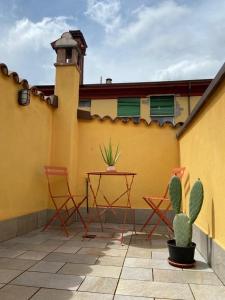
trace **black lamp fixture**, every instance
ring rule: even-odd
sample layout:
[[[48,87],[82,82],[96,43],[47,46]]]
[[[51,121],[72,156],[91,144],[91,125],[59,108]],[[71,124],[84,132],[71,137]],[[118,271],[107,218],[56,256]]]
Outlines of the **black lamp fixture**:
[[[30,103],[30,90],[28,89],[21,89],[20,91],[19,89],[18,98],[18,104],[24,106],[29,105]]]

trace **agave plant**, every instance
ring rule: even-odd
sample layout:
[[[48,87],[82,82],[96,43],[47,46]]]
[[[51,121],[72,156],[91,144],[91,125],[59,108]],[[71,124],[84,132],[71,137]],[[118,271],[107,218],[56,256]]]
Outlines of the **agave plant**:
[[[111,167],[111,166],[115,166],[116,163],[120,155],[119,149],[119,145],[117,145],[116,150],[114,155],[113,153],[113,149],[112,144],[110,139],[108,146],[107,148],[104,144],[102,149],[101,145],[100,148],[100,149],[102,157],[104,161],[107,165]]]

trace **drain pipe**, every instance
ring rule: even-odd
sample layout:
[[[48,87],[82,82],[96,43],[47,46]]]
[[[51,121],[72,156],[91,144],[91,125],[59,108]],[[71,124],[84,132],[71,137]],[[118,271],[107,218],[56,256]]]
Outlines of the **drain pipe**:
[[[191,93],[191,81],[189,81],[188,84],[188,117],[190,115],[191,111],[190,95]]]

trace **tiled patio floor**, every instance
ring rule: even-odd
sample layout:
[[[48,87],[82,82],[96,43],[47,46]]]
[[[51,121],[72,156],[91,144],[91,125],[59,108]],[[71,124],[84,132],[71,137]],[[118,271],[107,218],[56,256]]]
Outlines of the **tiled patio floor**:
[[[70,300],[77,299],[84,300],[88,299],[97,300],[148,300],[155,299],[216,300],[225,300],[225,287],[213,271],[207,265],[204,260],[197,251],[196,255],[197,263],[195,269],[187,270],[176,269],[167,263],[168,254],[166,244],[166,237],[162,234],[155,235],[151,241],[146,241],[146,235],[142,233],[133,236],[131,231],[127,231],[124,246],[111,238],[119,234],[109,231],[103,234],[106,238],[102,239],[97,225],[93,225],[93,232],[97,234],[97,238],[84,240],[77,224],[73,224],[70,229],[70,238],[65,237],[59,229],[55,228],[43,233],[37,230],[23,236],[0,243],[0,299],[21,300],[29,299],[36,300]]]

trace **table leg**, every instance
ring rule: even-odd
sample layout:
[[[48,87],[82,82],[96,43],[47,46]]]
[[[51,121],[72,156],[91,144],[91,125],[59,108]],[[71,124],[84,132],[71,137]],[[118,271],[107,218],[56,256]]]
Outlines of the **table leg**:
[[[90,175],[88,173],[88,179],[90,187],[93,197],[94,205],[96,208],[97,215],[100,222],[102,233],[103,231],[103,226],[101,217],[97,203],[97,197],[99,190],[101,182],[101,175],[99,175],[99,177],[97,189],[95,194],[94,189],[93,187],[90,179]],[[91,222],[90,220],[89,224]]]

